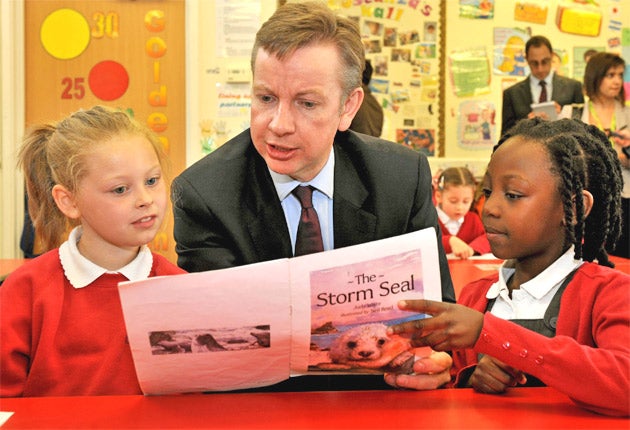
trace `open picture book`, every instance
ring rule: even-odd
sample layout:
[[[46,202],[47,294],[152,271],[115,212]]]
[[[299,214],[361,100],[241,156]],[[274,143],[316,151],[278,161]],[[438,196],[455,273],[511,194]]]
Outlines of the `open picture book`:
[[[140,385],[145,394],[159,394],[232,390],[268,386],[295,376],[307,374],[409,372],[414,360],[428,350],[415,351],[404,336],[386,336],[386,326],[425,316],[399,310],[397,304],[402,299],[422,299],[441,300],[441,286],[435,229],[429,228],[417,232],[354,246],[293,258],[276,260],[239,267],[120,283],[119,290],[130,345]]]

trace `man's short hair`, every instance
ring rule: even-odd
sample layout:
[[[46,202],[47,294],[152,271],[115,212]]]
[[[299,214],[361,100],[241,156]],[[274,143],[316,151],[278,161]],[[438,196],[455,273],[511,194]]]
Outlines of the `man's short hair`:
[[[550,53],[553,52],[551,43],[547,37],[539,35],[530,37],[526,43],[525,48],[525,55],[527,56],[529,52],[530,47],[538,47],[545,46],[549,49]]]
[[[258,51],[262,48],[268,53],[282,60],[292,54],[298,49],[317,44],[333,44],[337,49],[341,63],[342,75],[340,79],[344,95],[348,95],[356,88],[360,87],[365,60],[365,52],[358,25],[354,20],[336,14],[324,3],[320,1],[312,1],[301,3],[287,3],[279,7],[273,15],[258,30],[252,52],[251,65],[253,72]]]

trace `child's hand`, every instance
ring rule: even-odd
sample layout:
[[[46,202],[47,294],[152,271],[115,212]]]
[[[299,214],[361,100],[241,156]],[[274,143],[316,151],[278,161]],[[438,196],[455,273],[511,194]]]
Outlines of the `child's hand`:
[[[497,394],[505,392],[507,388],[526,383],[526,376],[520,371],[488,355],[484,355],[480,360],[469,380],[469,385],[479,392],[490,394]]]
[[[475,310],[462,305],[426,300],[405,300],[398,302],[399,309],[432,315],[434,317],[415,320],[388,327],[388,334],[401,334],[406,333],[411,334],[411,342],[413,346],[430,346],[437,351],[449,351],[455,349],[470,348],[476,343],[483,325],[483,314]]]
[[[451,247],[453,254],[457,257],[462,259],[466,259],[474,255],[474,249],[461,239],[456,236],[450,236],[449,243]]]
[[[387,373],[384,375],[386,383],[394,387],[417,390],[421,390],[436,389],[450,381],[450,369],[452,365],[452,358],[448,353],[432,351],[430,355],[426,357],[421,357],[413,364],[413,374],[405,374]]]

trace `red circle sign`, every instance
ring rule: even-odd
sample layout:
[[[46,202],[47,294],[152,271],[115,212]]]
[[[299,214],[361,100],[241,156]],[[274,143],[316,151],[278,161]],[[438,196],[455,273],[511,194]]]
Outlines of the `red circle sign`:
[[[114,61],[108,60],[96,64],[90,71],[88,79],[90,89],[95,96],[104,101],[111,101],[120,98],[127,90],[129,82],[129,76],[125,68],[120,64]]]

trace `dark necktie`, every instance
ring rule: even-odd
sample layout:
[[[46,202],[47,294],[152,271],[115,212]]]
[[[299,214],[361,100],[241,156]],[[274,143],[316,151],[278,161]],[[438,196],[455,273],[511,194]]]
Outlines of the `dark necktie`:
[[[542,79],[539,83],[541,87],[541,91],[539,99],[539,103],[542,103],[547,101],[547,97],[546,82],[543,80]]]
[[[300,202],[302,209],[298,228],[294,255],[296,256],[309,254],[324,251],[321,233],[321,229],[317,213],[312,204],[312,197],[313,187],[309,186],[298,186],[292,192]]]

